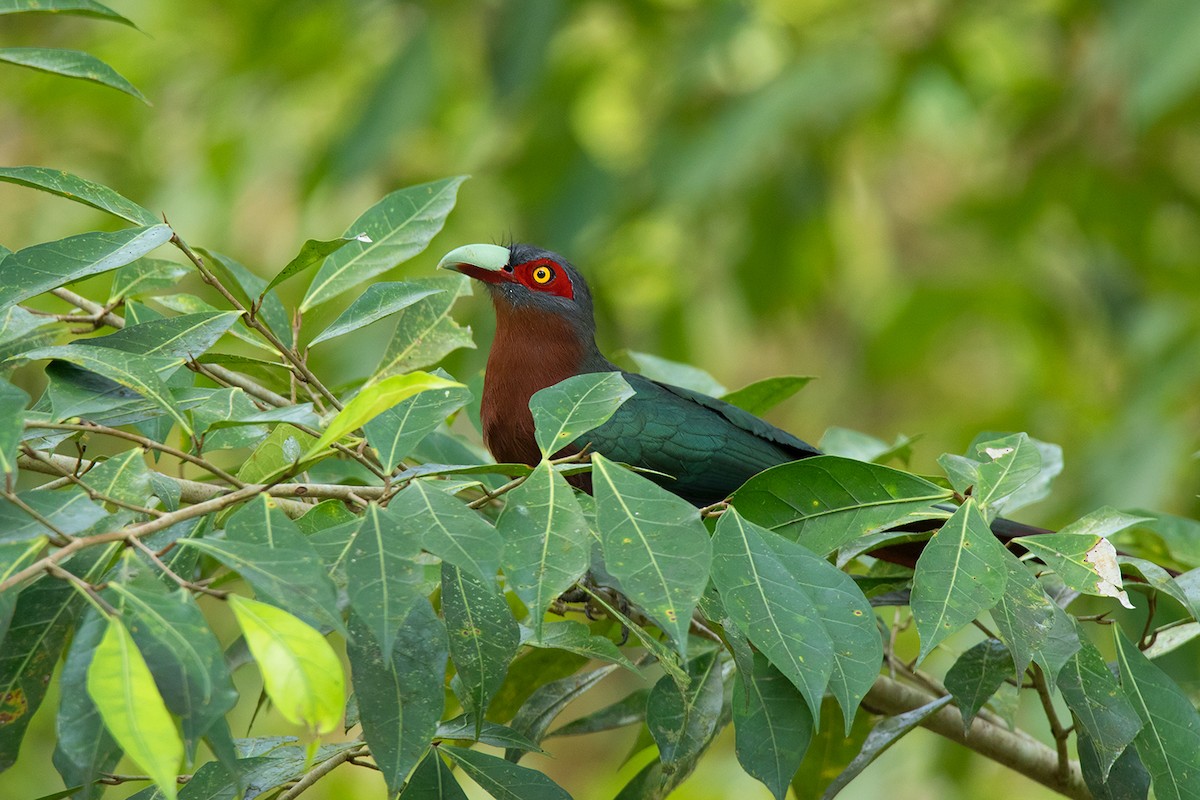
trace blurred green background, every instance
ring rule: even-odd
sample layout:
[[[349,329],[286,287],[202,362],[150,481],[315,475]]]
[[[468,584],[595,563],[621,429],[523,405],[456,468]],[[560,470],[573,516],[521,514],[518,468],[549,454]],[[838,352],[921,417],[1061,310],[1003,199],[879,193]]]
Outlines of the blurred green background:
[[[58,46],[88,50],[112,64],[153,100],[153,107],[99,87],[9,67],[0,69],[0,163],[59,167],[110,185],[169,218],[191,243],[227,252],[265,275],[276,273],[305,239],[334,237],[375,200],[397,187],[470,172],[444,233],[394,276],[427,275],[443,252],[459,244],[515,238],[559,250],[587,274],[597,295],[601,347],[645,351],[703,366],[730,388],[773,374],[814,374],[821,378],[771,415],[773,421],[814,442],[832,424],[885,437],[922,434],[911,466],[934,472],[937,454],[962,451],[978,430],[1020,430],[1064,446],[1066,469],[1051,499],[1021,516],[1052,527],[1103,504],[1198,516],[1200,503],[1200,4],[1193,2],[763,0],[745,3],[516,1],[407,3],[378,0],[112,0],[144,33],[96,21],[36,15],[0,18],[0,46]],[[844,797],[999,798],[1032,785],[919,732],[885,756]],[[0,243],[14,249],[112,223],[97,213],[16,187],[0,184]],[[556,743],[549,771],[581,799],[610,797],[619,784],[608,772],[631,742],[619,736]],[[678,796],[686,800],[765,794],[730,761],[710,760]],[[345,381],[366,374],[387,342],[385,330],[361,334],[356,347],[315,353],[317,371]],[[465,379],[482,368],[492,322],[484,299],[462,301],[458,318],[472,322],[481,349],[451,356],[449,369]],[[7,780],[31,781],[29,797],[58,785],[47,765],[25,761]],[[358,786],[336,776],[308,794],[336,798]],[[292,281],[283,294],[298,299],[304,281]],[[40,736],[52,737],[52,720],[39,719]]]

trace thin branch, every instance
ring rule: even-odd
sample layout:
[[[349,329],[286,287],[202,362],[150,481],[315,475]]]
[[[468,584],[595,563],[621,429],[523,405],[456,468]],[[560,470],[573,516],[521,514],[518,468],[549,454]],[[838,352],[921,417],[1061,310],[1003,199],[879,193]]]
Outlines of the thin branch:
[[[166,512],[160,510],[145,507],[135,504],[126,502],[101,492],[85,482],[70,471],[62,468],[48,457],[27,445],[21,445],[21,451],[27,456],[35,458],[51,467],[56,473],[61,474],[65,480],[78,486],[94,501],[106,502],[128,510],[152,516],[160,516]]]
[[[235,310],[241,311],[243,322],[261,335],[286,359],[294,365],[298,373],[298,378],[315,389],[336,409],[341,410],[343,405],[310,370],[304,360],[293,348],[286,345],[265,325],[257,318],[252,309],[248,308],[222,284],[218,277],[205,265],[202,259],[175,232],[171,240],[196,267],[204,281],[215,288]]]
[[[192,360],[188,366],[218,383],[222,383],[241,388],[249,394],[276,407],[282,407],[291,405],[290,401],[242,374],[217,365],[200,363]],[[105,310],[105,307],[63,287],[52,290],[53,294],[79,308],[87,311],[105,325],[118,329],[124,328],[126,323],[122,317]]]
[[[67,580],[104,614],[112,616],[118,613],[109,603],[102,598],[93,586],[74,574],[56,564],[46,566],[46,571],[52,576]]]
[[[155,441],[145,436],[91,422],[73,423],[50,423],[34,421],[27,421],[24,427],[32,429],[43,429],[98,433],[133,442],[144,448],[156,450],[197,466],[238,488],[245,486],[244,482],[203,458]]]
[[[6,489],[0,494],[6,499],[51,532],[50,541],[57,546],[64,546],[75,539],[60,529],[47,518],[24,502],[15,492]]]
[[[934,733],[958,743],[1059,793],[1077,800],[1089,800],[1092,796],[1082,777],[1078,763],[1069,760],[1065,774],[1061,770],[1057,752],[1022,731],[1010,731],[1005,727],[977,717],[965,734],[962,717],[958,708],[946,706],[919,723]],[[881,675],[863,700],[863,707],[873,712],[893,716],[919,708],[934,700],[936,696],[915,687],[910,687]]]
[[[1053,704],[1053,699],[1043,671],[1037,664],[1030,664],[1031,681],[1038,695],[1047,718],[1052,736],[1055,740],[1059,766],[1060,775],[1065,778],[1069,773],[1070,765],[1070,758],[1067,746],[1067,741],[1071,731],[1062,725]]]
[[[366,749],[364,744],[360,746],[343,751],[326,760],[307,773],[295,784],[285,792],[278,796],[277,800],[293,800],[338,766],[364,753]]]
[[[85,548],[147,536],[182,521],[221,510],[253,497],[262,492],[263,487],[255,485],[244,487],[234,492],[169,513],[147,522],[125,527],[119,530],[75,539],[65,546],[12,575],[0,583],[0,593],[19,585],[43,571],[53,571],[63,561]]]
[[[231,592],[214,589],[189,581],[176,573],[173,569],[163,561],[156,552],[145,544],[139,537],[127,537],[125,542],[139,550],[148,558],[165,574],[181,587],[191,591],[203,593],[221,599],[227,598]]]

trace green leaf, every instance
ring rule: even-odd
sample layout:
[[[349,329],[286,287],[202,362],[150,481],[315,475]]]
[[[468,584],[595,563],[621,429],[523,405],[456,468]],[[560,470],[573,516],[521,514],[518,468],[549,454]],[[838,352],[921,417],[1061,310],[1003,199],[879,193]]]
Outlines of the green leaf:
[[[1118,561],[1120,565],[1129,567],[1137,571],[1143,578],[1146,586],[1160,593],[1168,595],[1178,602],[1193,618],[1200,618],[1200,597],[1189,597],[1184,587],[1164,568],[1149,560],[1127,556],[1119,556]]]
[[[516,732],[530,741],[541,742],[545,737],[551,723],[572,702],[593,688],[615,670],[615,666],[610,665],[588,672],[580,672],[540,686],[530,696],[515,715],[511,724]],[[523,745],[506,749],[505,758],[516,764],[527,750]]]
[[[1096,751],[1102,780],[1108,775],[1109,769],[1143,727],[1142,722],[1098,651],[1086,637],[1080,636],[1081,646],[1067,662],[1057,678],[1056,684],[1078,723],[1088,734]]]
[[[690,680],[685,690],[681,689],[670,676],[663,676],[654,686],[647,700],[646,711],[646,722],[651,734],[658,745],[660,759],[668,770],[677,763],[697,756],[715,731],[721,713],[723,694],[721,661],[717,657],[717,651],[712,651],[689,662],[686,669]]]
[[[424,567],[414,560],[420,553],[419,540],[400,521],[398,511],[393,508],[381,509],[378,505],[371,503],[353,540],[346,563],[347,589],[350,602],[363,626],[367,628],[383,653],[391,654],[402,625],[416,603],[432,590],[426,584]]]
[[[977,455],[987,460],[981,461],[978,471],[979,478],[971,495],[982,507],[996,507],[997,502],[1014,493],[1038,475],[1042,468],[1041,454],[1026,434],[1020,433],[974,445]]]
[[[1004,593],[999,602],[990,612],[998,633],[1007,646],[1012,656],[1015,677],[1024,673],[1035,653],[1040,651],[1054,627],[1054,606],[1038,581],[1024,564],[1014,559],[1006,559],[1007,578]]]
[[[122,755],[122,750],[107,729],[87,690],[87,676],[94,652],[109,626],[107,618],[94,609],[88,609],[74,633],[59,679],[59,688],[62,693],[55,721],[55,744],[53,764],[67,786],[92,784],[104,771],[112,772]],[[98,797],[102,791],[100,786],[89,786],[84,797]]]
[[[733,716],[737,759],[747,773],[763,783],[777,800],[784,800],[791,780],[800,766],[813,734],[813,719],[804,699],[788,678],[770,663],[762,653],[756,652],[753,656],[753,671],[733,683]]]
[[[48,541],[45,535],[26,541],[0,543],[0,582],[6,580],[39,558]],[[0,594],[0,644],[5,640],[20,593],[20,587],[15,588]]]
[[[465,708],[474,713],[478,726],[489,702],[503,683],[509,664],[519,647],[519,628],[503,598],[489,585],[449,563],[442,563],[442,611],[450,634],[449,652],[462,684],[462,692],[457,692]]]
[[[141,92],[109,65],[94,56],[82,51],[52,48],[12,47],[0,49],[0,61],[71,78],[86,80],[113,88],[130,95],[150,105],[149,101]]]
[[[1200,797],[1200,715],[1188,697],[1169,676],[1145,657],[1123,634],[1118,626],[1113,626],[1122,687],[1144,725],[1134,740],[1137,751],[1151,776],[1155,797],[1165,800]]]
[[[235,706],[238,696],[225,664],[221,647],[190,592],[182,589],[168,591],[160,582],[143,569],[108,584],[107,596],[130,620],[131,632],[170,710],[182,718],[185,745],[189,758],[194,758],[199,740]]]
[[[963,718],[964,731],[968,731],[977,713],[1004,682],[1014,674],[1013,659],[1007,647],[998,640],[989,638],[975,645],[960,657],[946,673],[945,686],[954,696]]]
[[[355,241],[370,244],[371,238],[362,234],[357,236],[340,237],[332,240],[319,240],[309,239],[302,246],[299,252],[266,286],[260,293],[260,297],[291,277],[318,264],[328,256],[350,243]]]
[[[652,687],[646,687],[632,692],[617,702],[586,715],[576,718],[548,733],[546,738],[557,736],[584,735],[613,729],[643,722],[646,715],[646,702]],[[792,693],[796,692],[789,683]]]
[[[619,581],[624,594],[670,635],[678,652],[686,659],[687,639],[695,606],[708,581],[712,549],[708,533],[695,507],[648,480],[615,464],[597,453],[592,458],[597,521],[607,570]]]
[[[283,717],[294,724],[305,725],[314,735],[324,735],[337,729],[345,704],[345,682],[340,660],[321,634],[301,620],[278,608],[236,595],[230,595],[229,602],[249,648],[260,668],[266,692]]]
[[[934,700],[916,709],[891,717],[884,718],[871,730],[859,753],[828,787],[823,795],[823,800],[831,800],[880,755],[902,737],[923,721],[939,711],[951,701],[952,697],[948,695]]]
[[[410,282],[380,282],[369,285],[334,322],[309,342],[309,346],[350,333],[406,308],[427,297],[444,292],[446,290]]]
[[[397,326],[372,380],[377,380],[396,374],[401,374],[436,363],[449,353],[459,348],[475,346],[469,328],[463,328],[451,318],[450,311],[458,297],[471,293],[470,278],[456,274],[413,280],[409,284],[421,288],[439,290],[397,313]]]
[[[1155,521],[1153,516],[1127,514],[1111,507],[1105,506],[1090,513],[1059,530],[1058,534],[1083,535],[1092,535],[1106,538],[1134,526]]]
[[[86,277],[108,271],[129,263],[167,242],[174,233],[166,224],[159,224],[113,232],[95,232],[76,235],[58,241],[35,245],[13,253],[0,262],[0,309],[13,304]]]
[[[302,463],[311,460],[306,454],[306,445],[311,450],[311,444],[318,439],[290,424],[284,423],[275,427],[267,438],[260,443],[239,470],[237,477],[244,482],[267,484],[277,479],[292,470],[296,470]]]
[[[636,371],[649,379],[691,390],[715,397],[722,397],[728,390],[707,372],[697,367],[684,363],[672,361],[655,355],[633,351],[626,351],[625,355],[632,361]]]
[[[450,720],[439,722],[434,738],[443,739],[476,741],[496,747],[511,748],[528,752],[544,752],[533,742],[510,727],[496,723],[485,721],[477,735],[475,722],[469,714],[463,714]]]
[[[413,773],[400,797],[401,800],[467,800],[467,796],[457,782],[452,771],[447,767],[438,754],[439,748],[431,748]]]
[[[824,433],[817,447],[825,454],[849,458],[860,461],[884,464],[894,459],[907,463],[910,457],[914,438],[899,436],[890,444],[882,440],[858,431],[837,427],[830,427]]]
[[[408,774],[420,760],[437,729],[445,701],[443,685],[447,660],[447,629],[423,598],[402,621],[392,650],[382,650],[367,626],[352,613],[348,627],[350,635],[347,644],[352,680],[359,705],[364,735],[376,764],[381,768],[391,794],[399,792]]]
[[[1025,452],[1014,453],[1022,463],[1011,462],[1008,479],[1010,484],[1018,478],[1018,473],[1031,471],[1033,456],[1024,449],[1031,446],[1038,454],[1040,461],[1039,468],[1018,487],[1001,498],[993,498],[989,508],[1008,514],[1020,508],[1042,500],[1049,495],[1051,482],[1063,470],[1062,447],[1028,437],[1023,434],[1004,434],[992,432],[977,434],[967,451],[976,453],[982,461],[991,461],[985,450],[994,446],[997,440],[1009,439],[1008,444],[1012,444],[1013,437],[1025,437],[1018,449]],[[982,468],[984,481],[991,480],[989,471],[997,468],[985,466]]]
[[[48,192],[103,211],[138,225],[160,227],[160,220],[150,211],[128,199],[108,187],[63,171],[43,167],[23,166],[19,167],[0,167],[0,180]],[[40,4],[45,5],[45,0],[39,0]]]
[[[778,376],[757,381],[721,397],[725,401],[756,415],[761,415],[780,403],[793,396],[807,385],[814,378],[811,376]]]
[[[239,311],[199,313],[152,320],[128,326],[112,334],[100,337],[78,340],[77,344],[108,348],[141,355],[193,360],[207,351],[241,316]]]
[[[313,457],[344,436],[363,426],[363,424],[408,398],[423,392],[464,388],[462,384],[422,372],[413,372],[406,375],[396,375],[364,387],[334,418],[318,440],[306,453],[305,458]]]
[[[144,257],[119,268],[114,274],[107,301],[108,305],[115,305],[118,301],[142,296],[151,291],[176,287],[188,272],[187,268],[177,263],[163,259]]]
[[[936,645],[998,603],[1004,592],[1008,576],[1007,560],[1012,557],[992,534],[989,524],[972,499],[957,509],[948,521],[932,537],[918,559],[913,580],[911,607],[921,643],[919,658],[923,660]]]
[[[498,532],[478,513],[429,482],[415,480],[389,501],[389,510],[404,520],[405,529],[420,542],[421,547],[453,565],[466,570],[478,579],[493,586],[503,550],[503,542]]]
[[[873,716],[865,712],[857,714],[850,736],[844,736],[841,726],[836,723],[842,714],[833,700],[829,699],[822,705],[821,714],[815,726],[816,731],[798,771],[792,779],[791,786],[797,800],[814,800],[820,797],[823,791],[857,756],[871,730]]]
[[[505,681],[489,705],[488,718],[505,722],[511,720],[534,692],[540,687],[561,678],[577,674],[588,661],[585,657],[559,650],[541,649],[527,649],[511,662]],[[452,681],[452,686],[461,681]]]
[[[1046,673],[1049,680],[1056,682],[1061,671],[1080,649],[1082,641],[1073,617],[1067,613],[1055,603],[1050,602],[1052,616],[1050,629],[1043,642],[1034,652],[1034,658]]]
[[[212,270],[222,278],[225,285],[243,304],[247,308],[257,308],[256,314],[261,321],[278,336],[284,340],[290,339],[290,317],[276,293],[268,291],[266,280],[236,260],[220,252],[206,250],[200,247],[199,252],[206,257]],[[248,341],[258,342],[257,338],[247,336]],[[274,346],[267,345],[271,352],[275,351]]]
[[[570,795],[543,773],[522,767],[502,759],[482,753],[449,745],[443,745],[438,749],[450,758],[469,776],[496,800],[571,800]]]
[[[0,649],[0,718],[7,720],[0,728],[0,771],[8,769],[15,761],[30,720],[37,711],[44,698],[60,654],[84,602],[81,594],[64,581],[42,578],[23,589],[16,597],[16,605],[7,634]],[[64,567],[88,582],[97,582],[108,567],[109,561],[119,545],[90,548],[70,559]]]
[[[576,620],[566,620],[544,624],[539,632],[526,628],[521,629],[521,643],[532,647],[560,649],[579,654],[591,659],[604,661],[622,666],[636,674],[640,674],[634,665],[609,638],[601,635],[594,635],[588,626]]]
[[[77,344],[39,348],[24,355],[31,359],[53,359],[62,360],[105,377],[135,392],[149,400],[168,414],[189,437],[193,433],[190,424],[180,411],[168,387],[161,376],[170,374],[183,363],[183,359],[135,354],[103,347],[90,347]]]
[[[1138,755],[1136,748],[1127,747],[1108,772],[1107,777],[1102,777],[1099,755],[1094,742],[1085,729],[1080,729],[1076,736],[1080,767],[1084,779],[1095,800],[1147,800],[1150,786],[1150,776]]]
[[[53,324],[51,318],[35,315],[19,306],[11,306],[0,311],[0,369],[9,372],[26,360],[23,354],[27,351],[51,344],[58,338],[54,328],[46,329]]]
[[[209,539],[187,539],[179,543],[209,554],[242,576],[254,589],[259,598],[286,609],[311,624],[326,626],[341,631],[343,626],[336,605],[336,590],[327,575],[324,566],[309,543],[301,535],[299,546],[272,547],[263,543]]]
[[[814,716],[820,713],[821,701],[833,671],[834,648],[825,625],[812,599],[760,534],[761,529],[746,521],[735,510],[727,510],[719,519],[713,539],[713,561],[712,578],[728,616],[734,624],[802,693]]]
[[[455,204],[457,190],[467,176],[459,176],[398,190],[389,194],[365,212],[351,224],[344,235],[352,238],[364,233],[369,241],[358,241],[339,250],[327,258],[310,286],[300,306],[301,314],[355,286],[359,285],[422,252],[431,240],[441,229],[445,219]]]
[[[167,309],[182,314],[207,313],[220,313],[221,310],[197,297],[186,293],[156,295],[148,299]],[[273,346],[259,337],[258,333],[247,330],[242,326],[234,326],[229,329],[229,335],[278,359],[279,355]],[[273,294],[268,296],[268,300],[279,301]],[[272,305],[268,302],[259,313]]]
[[[17,462],[18,449],[24,434],[24,412],[31,398],[26,392],[5,380],[0,379],[0,471],[11,478],[18,471]]]
[[[1106,539],[1096,534],[1072,533],[1056,533],[1013,539],[1015,543],[1021,545],[1035,555],[1059,576],[1066,585],[1075,590],[1089,594],[1116,598],[1125,608],[1133,608],[1123,587],[1115,547]]]
[[[732,495],[731,502],[745,518],[801,544],[820,555],[825,555],[854,538],[888,526],[910,513],[952,498],[952,492],[908,473],[886,467],[833,456],[817,456],[771,468],[752,478]]]
[[[87,689],[109,732],[129,757],[151,778],[168,799],[176,797],[176,778],[184,753],[183,744],[143,657],[119,618],[111,618],[103,637],[94,652],[87,674]]]
[[[108,514],[103,508],[89,499],[81,489],[72,486],[57,490],[28,490],[15,494],[21,505],[0,497],[0,543],[27,542],[54,533],[20,505],[25,506],[53,525],[57,531],[69,535],[83,533]]]
[[[76,15],[117,22],[136,29],[136,25],[128,19],[109,8],[93,0],[0,0],[0,15],[16,13],[46,13]]]
[[[430,433],[440,426],[448,416],[470,402],[473,394],[464,387],[420,393],[404,400],[395,406],[386,410],[363,425],[364,433],[369,444],[376,450],[385,469],[395,469],[417,446]]]
[[[535,438],[544,457],[548,457],[568,446],[589,431],[605,423],[623,402],[633,396],[633,390],[617,371],[576,375],[535,393],[529,403],[535,426]]]
[[[131,504],[144,505],[152,492],[149,469],[145,460],[145,453],[139,448],[134,448],[105,459],[86,473],[86,483],[94,490],[106,496]]]
[[[544,614],[551,603],[585,574],[590,564],[591,542],[587,522],[571,488],[563,477],[554,473],[548,462],[542,462],[521,485],[509,492],[496,526],[504,542],[502,563],[509,585],[530,611],[535,631],[542,635]]]

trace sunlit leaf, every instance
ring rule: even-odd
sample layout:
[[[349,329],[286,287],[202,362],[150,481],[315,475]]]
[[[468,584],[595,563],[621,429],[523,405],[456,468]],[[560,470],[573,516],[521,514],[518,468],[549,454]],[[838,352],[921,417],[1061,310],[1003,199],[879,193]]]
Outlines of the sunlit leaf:
[[[112,771],[122,756],[122,750],[106,727],[87,689],[87,676],[94,652],[108,628],[109,623],[106,617],[94,609],[88,609],[74,632],[59,678],[59,686],[62,693],[55,722],[56,741],[52,762],[66,785],[89,784],[98,778],[101,771]],[[92,797],[100,795],[97,787],[87,793]]]
[[[259,665],[265,690],[282,716],[292,723],[305,726],[317,736],[334,731],[340,722],[345,702],[345,682],[340,660],[320,633],[299,619],[278,608],[236,595],[230,595],[229,602],[252,654]]]
[[[176,797],[176,777],[184,755],[183,744],[143,657],[120,619],[111,618],[104,634],[94,652],[87,674],[87,689],[109,732],[129,757],[151,777],[168,799]]]
[[[464,388],[462,384],[422,372],[413,372],[406,375],[396,375],[367,386],[348,403],[330,423],[319,439],[307,451],[305,458],[311,458],[344,436],[361,427],[367,422],[406,399],[423,392]]]

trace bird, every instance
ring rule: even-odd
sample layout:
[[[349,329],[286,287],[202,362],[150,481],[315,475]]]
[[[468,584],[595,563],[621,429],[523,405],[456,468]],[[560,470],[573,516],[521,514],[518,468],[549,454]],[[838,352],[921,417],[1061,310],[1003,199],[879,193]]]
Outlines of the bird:
[[[647,477],[695,506],[704,507],[724,501],[750,478],[768,468],[823,454],[818,448],[755,415],[723,400],[623,370],[602,354],[595,341],[596,328],[591,291],[582,273],[558,253],[518,242],[510,245],[472,244],[453,249],[440,260],[437,268],[455,271],[482,283],[490,295],[498,325],[487,360],[481,404],[482,435],[486,446],[497,461],[535,466],[541,459],[529,402],[534,393],[578,374],[618,372],[634,392],[607,421],[555,455],[571,454],[586,446],[612,460],[647,470]],[[1002,540],[1049,531],[998,517],[991,528]],[[887,549],[884,553],[900,563],[915,563],[922,543],[916,542]],[[926,520],[898,528],[907,531],[934,530],[941,522]],[[590,490],[588,475],[578,477],[576,486]]]

